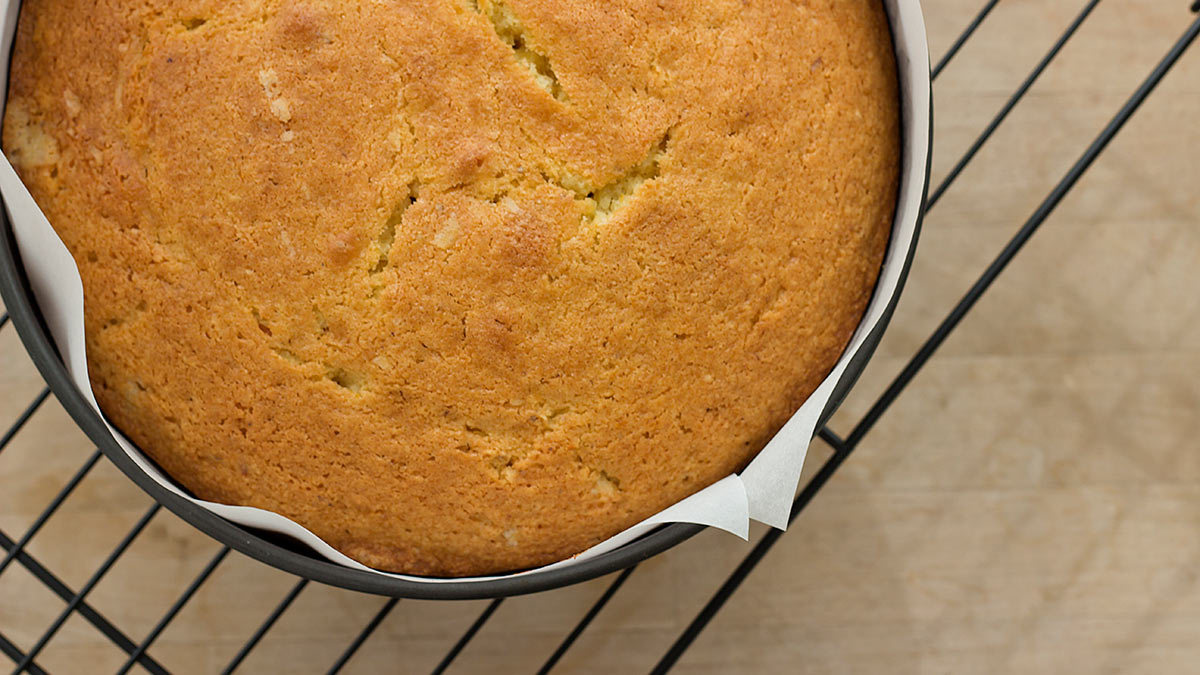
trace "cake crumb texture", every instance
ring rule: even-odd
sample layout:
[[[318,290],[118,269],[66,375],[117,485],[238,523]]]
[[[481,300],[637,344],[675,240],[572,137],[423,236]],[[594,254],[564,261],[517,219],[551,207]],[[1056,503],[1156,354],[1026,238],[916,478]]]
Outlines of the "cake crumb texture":
[[[885,12],[876,0],[616,0],[190,1],[25,0],[19,24],[2,147],[77,261],[84,282],[90,378],[104,413],[167,472],[201,499],[266,508],[291,518],[356,560],[387,571],[451,576],[515,570],[568,558],[743,467],[820,383],[843,350],[870,298],[890,231],[898,177],[899,129],[896,75]]]

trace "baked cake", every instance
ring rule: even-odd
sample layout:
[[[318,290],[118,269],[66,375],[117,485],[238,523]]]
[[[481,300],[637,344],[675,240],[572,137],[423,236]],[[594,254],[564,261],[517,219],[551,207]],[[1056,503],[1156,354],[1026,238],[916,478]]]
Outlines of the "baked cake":
[[[77,261],[84,285],[90,377],[104,414],[172,477],[201,499],[260,507],[288,516],[355,560],[382,570],[444,576],[503,572],[566,559],[745,466],[831,370],[860,320],[877,278],[893,218],[899,170],[898,90],[887,14],[878,0],[363,0],[27,0],[20,15],[2,147]]]

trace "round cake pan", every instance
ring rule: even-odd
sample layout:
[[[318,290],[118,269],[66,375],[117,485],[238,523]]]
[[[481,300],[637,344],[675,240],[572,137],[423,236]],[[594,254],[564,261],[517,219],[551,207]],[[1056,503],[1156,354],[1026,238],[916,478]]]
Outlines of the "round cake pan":
[[[519,576],[467,582],[422,583],[351,568],[328,561],[286,537],[243,527],[224,519],[163,487],[146,473],[121,448],[73,382],[47,330],[26,277],[5,209],[0,211],[0,295],[33,362],[68,413],[105,455],[137,485],[175,514],[223,544],[271,566],[314,581],[375,594],[422,599],[482,599],[533,593],[586,581],[632,565],[664,551],[701,532],[702,526],[680,523],[663,526],[630,543],[576,564]],[[902,85],[903,167],[900,194],[918,200],[914,226],[918,233],[928,188],[932,130],[929,61],[919,0],[886,0]],[[849,364],[821,416],[820,425],[825,423],[848,393],[878,345],[896,305],[916,247],[916,233],[907,247],[885,264],[900,266],[900,282],[893,295],[887,299],[884,314]]]

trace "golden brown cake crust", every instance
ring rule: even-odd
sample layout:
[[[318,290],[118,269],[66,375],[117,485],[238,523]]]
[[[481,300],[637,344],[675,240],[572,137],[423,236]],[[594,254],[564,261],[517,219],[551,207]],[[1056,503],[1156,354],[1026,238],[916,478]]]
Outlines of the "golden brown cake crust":
[[[84,284],[91,380],[105,414],[170,474],[201,498],[269,509],[290,517],[353,558],[381,569],[439,576],[487,573],[541,565],[577,553],[744,466],[828,373],[857,325],[874,285],[889,234],[897,184],[899,132],[896,77],[885,13],[877,0],[560,0],[235,1],[25,0],[19,29],[3,138],[5,150],[79,264]]]

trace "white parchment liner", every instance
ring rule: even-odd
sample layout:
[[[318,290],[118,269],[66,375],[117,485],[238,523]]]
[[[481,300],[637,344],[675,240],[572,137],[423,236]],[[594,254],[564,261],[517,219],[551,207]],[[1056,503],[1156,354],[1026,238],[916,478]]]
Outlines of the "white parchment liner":
[[[904,141],[900,192],[894,228],[875,294],[851,343],[829,376],[741,474],[730,476],[571,559],[508,577],[571,565],[623,545],[664,523],[684,522],[715,526],[746,539],[751,519],[784,529],[804,462],[819,417],[848,366],[898,290],[900,278],[916,232],[928,160],[930,112],[930,76],[927,43],[919,0],[885,0],[892,27],[901,87]],[[99,412],[87,376],[84,335],[82,283],[72,258],[6,159],[0,159],[0,190],[38,307],[74,382],[93,407]],[[327,559],[345,566],[413,581],[429,583],[475,581],[498,578],[440,579],[391,574],[369,569],[337,551],[303,527],[278,514],[255,508],[232,506],[192,499],[196,504],[240,525],[286,534],[302,542]],[[7,1],[0,24],[0,96],[7,96],[8,67],[20,0]],[[146,474],[171,491],[191,499],[147,460],[119,431],[109,425],[112,436]]]

